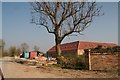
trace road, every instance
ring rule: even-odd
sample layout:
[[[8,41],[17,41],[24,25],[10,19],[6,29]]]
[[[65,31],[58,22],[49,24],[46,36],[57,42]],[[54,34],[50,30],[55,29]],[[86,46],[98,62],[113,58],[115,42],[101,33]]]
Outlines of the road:
[[[45,69],[38,69],[34,67],[36,66],[31,66],[20,64],[14,62],[10,62],[9,60],[4,59],[3,61],[2,59],[2,64],[0,64],[0,65],[2,68],[3,73],[5,78],[62,78],[66,77],[62,75],[58,75],[49,73],[49,71],[45,71]]]
[[[117,77],[117,74],[113,73],[103,72],[92,71],[82,70],[75,70],[61,69],[57,68],[45,67],[36,68],[36,66],[25,65],[14,62],[13,61],[12,63],[10,58],[3,58],[5,59],[0,59],[1,62],[2,60],[2,64],[0,64],[0,67],[2,67],[2,71],[4,75],[5,78],[112,78]]]

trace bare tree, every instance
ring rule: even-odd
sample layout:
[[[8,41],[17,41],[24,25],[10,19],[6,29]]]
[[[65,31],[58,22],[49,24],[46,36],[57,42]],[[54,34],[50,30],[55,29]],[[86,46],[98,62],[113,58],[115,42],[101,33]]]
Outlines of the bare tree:
[[[17,48],[16,50],[17,56],[21,54],[21,52],[22,52],[20,48]]]
[[[5,41],[2,39],[0,39],[0,56],[4,55],[4,53]]]
[[[15,46],[11,46],[9,49],[10,56],[12,56],[12,57],[16,55],[16,47]]]
[[[39,49],[39,47],[35,45],[34,47],[34,51],[38,51]]]
[[[22,52],[28,52],[29,48],[29,45],[27,43],[23,43],[22,42],[21,47]]]
[[[3,51],[4,50],[5,42],[3,39],[0,39],[0,47]]]
[[[99,7],[96,2],[33,2],[32,4],[31,2],[32,8],[32,23],[35,23],[36,25],[40,25],[40,27],[45,27],[48,32],[49,33],[54,34],[55,38],[56,48],[56,52],[60,58],[61,55],[61,52],[60,45],[63,39],[67,36],[74,35],[72,34],[77,33],[81,34],[81,32],[85,30],[93,20],[93,19],[95,16],[99,16],[100,14],[101,6]]]

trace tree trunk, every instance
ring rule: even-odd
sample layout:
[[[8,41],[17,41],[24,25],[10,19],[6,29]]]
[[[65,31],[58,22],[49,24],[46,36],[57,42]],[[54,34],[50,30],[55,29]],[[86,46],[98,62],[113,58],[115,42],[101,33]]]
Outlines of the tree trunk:
[[[56,38],[56,55],[57,53],[58,57],[61,57],[61,51],[60,47],[61,41],[60,43],[59,39]]]
[[[61,48],[60,47],[61,41],[59,37],[55,36],[56,46],[55,45],[56,49],[57,59],[57,63],[61,65],[62,65],[61,52]]]
[[[58,57],[61,57],[61,53],[60,44],[56,44],[56,52],[58,55]]]

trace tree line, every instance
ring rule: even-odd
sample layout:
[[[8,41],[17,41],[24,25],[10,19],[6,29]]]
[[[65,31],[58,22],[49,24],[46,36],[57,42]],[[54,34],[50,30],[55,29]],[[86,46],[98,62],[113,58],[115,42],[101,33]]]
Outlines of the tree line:
[[[120,52],[120,46],[109,47],[103,48],[102,45],[99,45],[95,48],[91,48],[91,52],[102,53],[113,53],[113,54],[117,52]]]
[[[11,56],[9,57],[17,56],[24,52],[29,52],[29,45],[26,43],[21,43],[20,47],[12,46],[11,46],[6,50],[4,49],[5,43],[5,41],[3,41],[4,43],[4,45],[2,45],[2,56]],[[35,45],[33,48],[33,51],[39,51],[39,47]]]

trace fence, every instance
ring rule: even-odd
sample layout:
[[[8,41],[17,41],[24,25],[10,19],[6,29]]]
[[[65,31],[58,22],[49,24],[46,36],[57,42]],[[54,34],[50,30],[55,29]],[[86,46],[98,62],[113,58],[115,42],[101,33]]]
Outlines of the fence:
[[[118,62],[119,64],[119,60],[120,56],[119,58],[119,53],[112,54],[110,53],[101,53],[103,54],[99,53],[95,53],[88,51],[86,51],[85,54],[85,59],[86,69],[91,70],[118,70],[118,64],[119,66]]]

